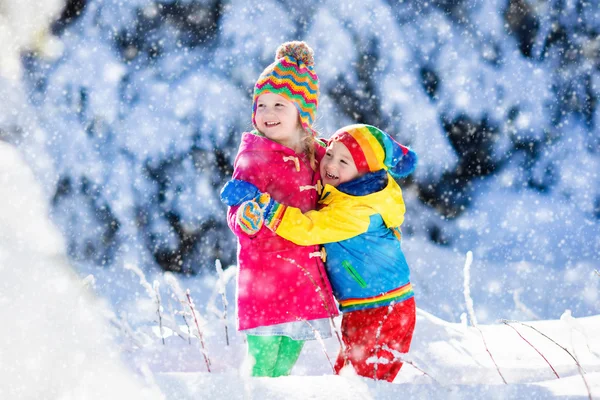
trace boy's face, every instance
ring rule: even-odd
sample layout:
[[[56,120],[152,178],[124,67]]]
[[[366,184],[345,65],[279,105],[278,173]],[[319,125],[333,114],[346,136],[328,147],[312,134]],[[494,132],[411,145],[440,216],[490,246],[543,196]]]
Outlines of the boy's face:
[[[279,143],[290,148],[295,149],[301,141],[302,135],[302,131],[299,122],[299,114],[294,104],[283,97],[273,93],[264,93],[257,98],[257,106],[255,116],[256,128],[269,139]]]
[[[360,176],[357,170],[356,165],[352,157],[350,152],[344,144],[343,144],[334,140],[327,149],[326,153],[320,164],[320,172],[323,185],[328,184],[336,188],[340,184],[350,181]]]

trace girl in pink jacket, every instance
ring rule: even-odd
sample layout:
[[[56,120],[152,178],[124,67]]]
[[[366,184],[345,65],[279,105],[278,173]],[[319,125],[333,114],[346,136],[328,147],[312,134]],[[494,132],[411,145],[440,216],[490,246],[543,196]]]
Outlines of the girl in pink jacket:
[[[299,246],[256,224],[254,220],[238,213],[238,207],[228,209],[228,225],[238,238],[237,312],[238,329],[247,334],[249,359],[253,362],[252,376],[276,376],[289,375],[298,358],[305,340],[314,339],[316,330],[323,338],[331,335],[329,320],[338,313],[318,246]],[[320,190],[317,162],[325,153],[324,145],[316,140],[312,126],[317,108],[319,91],[318,77],[313,69],[313,51],[303,42],[287,42],[278,48],[275,62],[264,70],[254,88],[252,121],[255,130],[243,134],[234,166],[233,178],[250,182],[279,202],[299,208],[304,212],[315,209]]]

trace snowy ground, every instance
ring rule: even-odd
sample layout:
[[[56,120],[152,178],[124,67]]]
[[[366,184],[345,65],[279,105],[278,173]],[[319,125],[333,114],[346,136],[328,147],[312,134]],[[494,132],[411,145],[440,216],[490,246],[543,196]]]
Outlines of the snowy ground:
[[[185,281],[166,274],[151,284],[135,274],[135,265],[128,272],[142,283],[129,289],[142,293],[137,308],[115,315],[109,306],[93,294],[94,281],[90,276],[82,282],[68,264],[60,236],[49,222],[41,191],[16,149],[0,141],[0,268],[3,278],[0,284],[0,317],[6,326],[0,347],[0,398],[21,399],[55,398],[68,399],[199,399],[327,399],[331,398],[360,399],[434,398],[447,399],[496,398],[501,399],[600,398],[600,315],[574,319],[567,310],[560,319],[522,323],[479,325],[481,331],[464,323],[450,323],[419,309],[412,350],[405,358],[409,360],[394,383],[377,382],[354,376],[350,370],[344,376],[332,376],[330,362],[339,350],[336,338],[308,343],[290,378],[248,378],[244,362],[244,337],[235,332],[231,309],[223,320],[223,302],[218,289],[224,288],[228,304],[233,304],[234,267],[227,269],[221,277],[208,275],[203,278]],[[194,311],[203,335],[206,355],[210,362],[210,374],[194,330],[195,322],[188,306],[178,301],[186,298],[187,285],[194,298]],[[161,296],[164,345],[162,341],[156,312],[156,289]],[[192,331],[191,338],[176,307],[186,312]],[[225,325],[231,344],[226,344]],[[179,333],[173,336],[167,326]]]
[[[598,248],[596,220],[589,218],[590,210],[581,210],[567,198],[558,208],[554,197],[509,191],[520,169],[507,168],[494,187],[483,190],[482,207],[468,210],[454,235],[463,239],[453,250],[433,245],[421,235],[409,236],[404,244],[411,264],[419,308],[412,350],[404,357],[408,362],[393,384],[362,379],[348,371],[342,376],[332,376],[330,361],[335,358],[339,345],[335,338],[308,342],[290,378],[249,378],[244,363],[244,336],[235,332],[232,306],[235,267],[227,269],[220,280],[214,275],[184,280],[167,275],[143,276],[132,263],[128,269],[81,272],[70,266],[59,231],[49,222],[47,200],[16,148],[0,141],[0,318],[4,328],[0,346],[0,399],[338,399],[482,399],[600,399],[600,276],[593,252]],[[5,44],[0,62],[0,126],[29,126],[22,131],[37,132],[33,115],[28,112],[23,90],[15,79],[21,74],[19,49],[26,47],[50,58],[61,49],[45,31],[65,2],[58,0],[35,2],[0,0],[0,43]],[[567,190],[577,197],[589,196],[595,174],[581,175],[581,171],[598,171],[579,143],[577,161],[560,164]],[[471,289],[480,329],[466,324],[461,268],[466,250],[473,250],[475,259],[471,272]],[[194,311],[205,342],[205,352],[194,331],[195,322],[185,298],[187,288],[195,304]],[[34,162],[52,176],[52,167],[42,151],[35,152]],[[230,307],[223,320],[220,282]],[[506,249],[516,256],[513,263],[502,265]],[[513,318],[531,322],[503,324],[496,318]],[[36,134],[30,139],[42,147],[44,135]],[[413,216],[426,215],[427,209],[412,209]],[[161,306],[162,334],[156,309],[158,300]],[[480,244],[472,238],[484,231]],[[476,248],[459,248],[465,243]],[[407,190],[407,199],[415,195]],[[230,343],[226,344],[226,326]]]
[[[156,373],[156,382],[164,393],[178,399],[210,398],[215,399],[240,399],[245,398],[268,399],[327,399],[332,398],[355,399],[396,399],[400,396],[412,399],[464,399],[481,398],[504,399],[546,399],[565,396],[569,398],[588,398],[586,384],[575,363],[568,353],[530,328],[514,325],[549,361],[560,377],[556,377],[544,359],[511,328],[504,325],[480,326],[490,350],[508,384],[503,383],[482,342],[480,334],[473,328],[446,322],[419,310],[413,348],[408,356],[427,376],[410,365],[405,365],[401,373],[393,384],[372,381],[348,374],[344,376],[331,376],[328,362],[318,341],[308,344],[291,377],[281,378],[246,378],[234,369],[210,373],[194,371]],[[571,354],[576,355],[586,372],[585,378],[593,396],[600,391],[600,341],[587,341],[582,333],[573,331],[572,326],[562,321],[540,321],[531,325],[568,347]],[[585,331],[589,338],[597,338],[600,333],[600,316],[582,318],[577,321]],[[338,349],[335,340],[328,340],[326,345],[332,359]],[[211,357],[217,359],[232,359],[229,352],[218,351]],[[236,352],[242,352],[242,346],[238,344],[234,346]]]

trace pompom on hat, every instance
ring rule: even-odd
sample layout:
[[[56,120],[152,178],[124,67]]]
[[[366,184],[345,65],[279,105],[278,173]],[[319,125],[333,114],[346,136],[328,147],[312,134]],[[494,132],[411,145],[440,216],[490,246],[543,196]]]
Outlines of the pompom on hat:
[[[281,44],[276,52],[275,62],[270,65],[262,72],[255,85],[254,90],[252,112],[252,123],[256,128],[256,120],[257,98],[263,93],[273,93],[281,96],[295,105],[299,113],[301,122],[304,129],[315,134],[317,134],[312,128],[317,112],[319,92],[319,82],[318,77],[314,70],[314,51],[303,41],[292,41]]]
[[[359,173],[362,174],[378,171],[384,169],[395,178],[402,178],[407,176],[415,170],[417,162],[417,154],[412,150],[398,143],[388,134],[373,126],[362,124],[357,124],[344,127],[335,132],[330,139],[330,142],[337,141],[345,145],[351,154]]]

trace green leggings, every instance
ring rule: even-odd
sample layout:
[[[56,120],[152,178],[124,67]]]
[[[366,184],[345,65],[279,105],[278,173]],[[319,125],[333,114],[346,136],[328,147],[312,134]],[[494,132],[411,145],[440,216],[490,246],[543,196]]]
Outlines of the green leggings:
[[[252,369],[252,376],[271,377],[285,376],[289,375],[299,356],[302,348],[304,344],[304,340],[294,340],[286,336],[263,336],[247,335],[248,349],[249,356],[254,359],[255,363]]]

